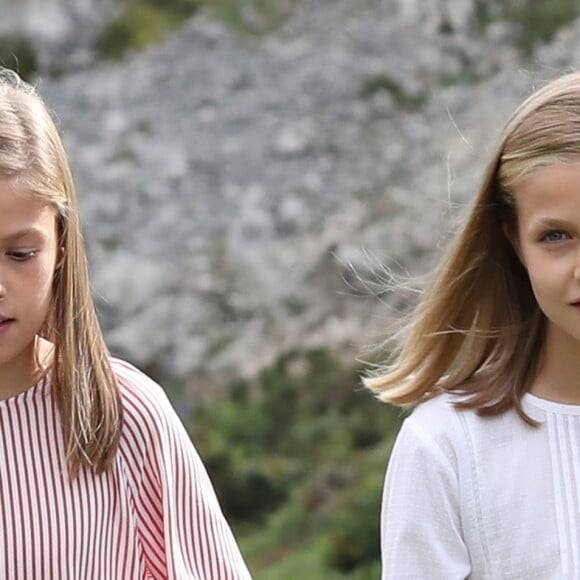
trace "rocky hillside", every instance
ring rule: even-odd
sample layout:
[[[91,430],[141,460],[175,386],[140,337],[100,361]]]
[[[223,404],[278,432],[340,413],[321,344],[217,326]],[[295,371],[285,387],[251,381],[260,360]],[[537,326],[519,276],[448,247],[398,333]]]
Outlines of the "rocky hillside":
[[[169,375],[207,377],[214,383],[253,373],[291,347],[321,345],[356,352],[379,339],[397,303],[384,292],[379,264],[396,274],[425,272],[461,209],[472,196],[496,136],[511,110],[535,85],[576,64],[580,55],[580,23],[571,20],[549,43],[524,56],[513,39],[522,32],[516,20],[501,17],[502,2],[439,2],[359,0],[301,0],[285,26],[259,38],[237,33],[201,13],[167,41],[116,63],[101,63],[52,79],[41,75],[37,84],[59,118],[81,196],[96,293],[109,343],[114,351]]]

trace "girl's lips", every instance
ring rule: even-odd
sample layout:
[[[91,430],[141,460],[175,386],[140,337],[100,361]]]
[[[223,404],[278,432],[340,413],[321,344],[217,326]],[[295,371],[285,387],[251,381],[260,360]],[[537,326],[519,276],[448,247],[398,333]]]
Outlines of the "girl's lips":
[[[5,332],[9,329],[11,325],[14,321],[13,319],[0,319],[0,334],[4,333]]]

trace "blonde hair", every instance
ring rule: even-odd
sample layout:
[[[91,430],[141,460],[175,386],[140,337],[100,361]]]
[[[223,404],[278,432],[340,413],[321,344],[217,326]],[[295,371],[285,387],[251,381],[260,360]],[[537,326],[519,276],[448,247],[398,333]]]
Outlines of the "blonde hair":
[[[53,281],[53,300],[49,314],[40,334],[55,345],[51,370],[51,395],[55,400],[60,416],[70,474],[74,477],[83,466],[92,467],[99,473],[105,471],[112,462],[118,446],[122,417],[119,389],[109,362],[109,355],[100,329],[91,295],[86,257],[75,190],[66,154],[57,129],[46,106],[34,89],[10,70],[0,69],[0,175],[14,177],[19,186],[54,209],[56,215],[61,256]]]
[[[393,360],[365,379],[365,384],[383,401],[402,406],[413,405],[444,391],[458,393],[458,407],[477,409],[480,415],[496,415],[513,407],[527,423],[535,423],[522,410],[521,399],[535,378],[545,339],[545,318],[535,299],[528,276],[506,234],[506,228],[517,233],[517,217],[513,191],[515,186],[541,166],[580,161],[580,73],[571,73],[552,81],[527,99],[509,119],[485,173],[480,190],[462,228],[456,235],[403,330],[389,338],[386,345],[393,349]]]

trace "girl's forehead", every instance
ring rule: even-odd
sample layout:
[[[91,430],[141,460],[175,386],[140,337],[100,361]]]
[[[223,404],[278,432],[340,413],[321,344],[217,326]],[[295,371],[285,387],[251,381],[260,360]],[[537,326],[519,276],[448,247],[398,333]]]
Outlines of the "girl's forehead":
[[[12,236],[17,232],[26,230],[30,232],[37,231],[45,231],[53,228],[55,221],[55,213],[49,205],[36,198],[28,191],[20,187],[14,178],[0,177],[0,237]]]
[[[550,188],[559,187],[580,187],[578,180],[580,176],[580,157],[564,161],[556,161],[539,165],[536,167],[516,185],[515,189],[521,189],[525,187],[545,187]]]
[[[580,222],[580,162],[568,164],[562,163],[550,165],[536,170],[514,188],[514,195],[518,215],[520,219],[532,223],[547,222],[551,220],[572,220]]]
[[[504,169],[500,172],[501,180],[509,190],[516,195],[522,191],[532,187],[550,187],[554,180],[561,184],[568,183],[575,183],[580,175],[580,156],[575,156],[570,158],[564,158],[542,159],[533,160],[526,164],[520,162],[519,167],[510,167],[509,170]]]

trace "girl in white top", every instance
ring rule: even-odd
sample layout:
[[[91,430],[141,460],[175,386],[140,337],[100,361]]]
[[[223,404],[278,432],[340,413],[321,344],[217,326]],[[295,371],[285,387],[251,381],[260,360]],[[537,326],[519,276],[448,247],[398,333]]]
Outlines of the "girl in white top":
[[[558,78],[525,100],[507,123],[467,219],[406,326],[394,360],[366,383],[383,400],[397,405],[417,407],[405,421],[393,449],[386,476],[381,520],[383,579],[443,580],[466,579],[580,579],[580,72]]]
[[[66,156],[56,128],[41,98],[14,73],[0,69],[0,577],[4,580],[127,580],[150,579],[200,580],[246,580],[251,578],[220,509],[207,474],[185,430],[160,387],[130,365],[109,358],[96,317],[89,286],[76,197]]]

